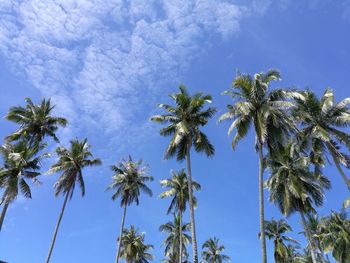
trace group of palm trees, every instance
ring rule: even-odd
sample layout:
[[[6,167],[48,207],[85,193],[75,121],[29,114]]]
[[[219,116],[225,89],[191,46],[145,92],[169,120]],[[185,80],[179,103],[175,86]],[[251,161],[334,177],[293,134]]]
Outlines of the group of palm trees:
[[[232,88],[224,93],[232,97],[232,103],[227,106],[228,111],[219,118],[218,123],[227,120],[232,121],[227,134],[235,133],[232,140],[233,150],[247,134],[252,126],[256,136],[255,147],[259,160],[259,198],[261,254],[262,262],[267,263],[266,237],[274,242],[274,260],[278,263],[328,263],[328,251],[338,263],[350,263],[350,221],[345,212],[345,207],[350,204],[350,199],[344,201],[344,208],[340,213],[333,212],[328,216],[318,217],[317,208],[323,205],[325,191],[331,187],[331,182],[323,173],[323,166],[334,163],[346,186],[350,191],[350,181],[343,169],[350,169],[350,158],[346,153],[350,148],[350,135],[345,131],[350,123],[350,98],[335,103],[333,91],[327,88],[321,98],[310,90],[270,89],[270,83],[280,79],[280,73],[274,69],[253,75],[238,73],[233,82]],[[167,235],[164,241],[164,262],[173,263],[199,262],[194,209],[198,202],[193,192],[200,190],[200,184],[192,179],[191,154],[203,152],[208,158],[214,154],[214,147],[202,129],[216,113],[216,108],[207,106],[212,100],[211,96],[200,93],[191,95],[184,86],[180,86],[178,92],[170,95],[171,104],[159,104],[162,113],[151,117],[151,121],[164,125],[160,130],[160,135],[171,138],[164,155],[165,159],[176,158],[179,162],[186,161],[186,169],[182,169],[171,171],[171,178],[159,181],[164,190],[160,195],[161,199],[170,198],[167,214],[171,214],[171,221],[161,225],[159,230]],[[8,206],[15,200],[20,193],[26,198],[31,198],[31,190],[28,184],[28,180],[39,183],[41,160],[51,155],[44,153],[47,143],[47,136],[59,143],[56,133],[58,129],[67,125],[67,119],[53,116],[52,112],[54,108],[49,100],[44,99],[37,106],[30,99],[26,99],[26,106],[11,107],[5,119],[17,124],[19,128],[12,134],[6,137],[0,149],[3,161],[0,171],[0,188],[2,192],[0,223],[1,230]],[[120,231],[116,246],[116,263],[122,258],[128,263],[146,263],[154,259],[151,253],[153,246],[146,243],[144,234],[132,225],[128,228],[124,228],[127,209],[132,204],[139,205],[141,192],[152,197],[152,192],[147,183],[154,179],[148,174],[149,168],[142,160],[134,161],[131,156],[110,167],[113,173],[111,184],[106,188],[112,192],[112,199],[120,201],[122,212]],[[61,173],[55,184],[55,196],[63,194],[64,200],[46,261],[50,260],[63,214],[68,200],[72,198],[76,182],[81,190],[81,195],[85,194],[83,171],[85,167],[101,165],[101,161],[93,157],[87,140],[71,140],[69,148],[61,147],[56,148],[57,162],[51,166],[47,173]],[[200,262],[214,263],[229,262],[230,258],[224,254],[225,247],[219,243],[219,239],[212,237],[203,243]],[[299,213],[308,246],[301,250],[299,243],[286,235],[293,230],[286,220],[292,213]],[[265,221],[264,196],[264,188],[268,189],[270,201],[278,207],[285,219]],[[184,213],[188,207],[190,216],[189,223],[184,222]],[[192,244],[192,262],[186,247]]]
[[[333,91],[327,88],[320,99],[312,90],[299,91],[288,89],[279,89],[269,90],[270,82],[280,79],[280,73],[274,69],[264,73],[259,73],[252,76],[248,74],[240,74],[234,79],[232,89],[224,93],[231,96],[234,101],[234,105],[228,105],[228,112],[222,115],[218,121],[233,120],[228,132],[236,131],[232,141],[233,149],[239,141],[245,137],[250,127],[253,126],[256,136],[256,150],[259,155],[260,234],[262,253],[262,262],[267,263],[265,236],[274,237],[276,262],[328,262],[323,253],[330,251],[337,261],[343,263],[350,262],[350,222],[343,211],[339,214],[334,213],[329,217],[324,217],[316,227],[319,233],[313,233],[309,227],[311,220],[307,221],[306,216],[310,219],[313,215],[317,215],[316,208],[322,206],[324,197],[324,191],[332,187],[329,179],[323,175],[322,169],[331,157],[347,187],[350,191],[350,181],[341,167],[350,168],[350,157],[343,151],[350,150],[350,136],[345,129],[350,125],[350,110],[348,106],[350,97],[335,104]],[[286,218],[294,212],[299,212],[308,242],[308,246],[304,257],[293,255],[294,247],[290,244],[289,248],[283,243],[284,239],[280,234],[291,229],[285,221],[277,221],[265,222],[264,210],[264,172],[267,168],[270,176],[265,182],[265,186],[269,191],[269,200],[275,204]],[[340,232],[329,230],[333,228],[331,222],[334,217],[342,218],[342,228]],[[270,231],[275,228],[279,231]]]

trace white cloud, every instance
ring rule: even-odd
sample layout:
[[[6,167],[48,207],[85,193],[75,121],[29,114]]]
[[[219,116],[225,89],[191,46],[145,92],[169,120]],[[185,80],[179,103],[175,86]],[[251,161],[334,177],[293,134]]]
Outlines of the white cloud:
[[[57,104],[58,110],[70,119],[74,126],[83,129],[91,126],[101,130],[123,134],[134,121],[147,118],[143,111],[153,105],[155,96],[164,84],[178,82],[179,77],[187,68],[203,47],[203,41],[212,36],[218,36],[224,39],[228,38],[239,30],[239,21],[246,12],[245,8],[224,0],[166,0],[162,1],[148,0],[121,1],[89,0],[60,0],[56,1],[34,0],[13,1],[3,0],[0,4],[0,51],[16,71],[23,74],[45,96],[50,96]]]

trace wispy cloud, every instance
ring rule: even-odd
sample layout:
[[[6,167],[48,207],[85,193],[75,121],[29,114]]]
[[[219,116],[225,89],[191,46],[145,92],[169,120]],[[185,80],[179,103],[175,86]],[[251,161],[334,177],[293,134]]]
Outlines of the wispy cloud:
[[[3,0],[0,4],[0,49],[3,57],[7,59],[15,72],[21,74],[45,96],[51,96],[58,106],[58,110],[70,119],[74,126],[82,129],[92,127],[102,131],[122,133],[141,115],[147,118],[143,113],[146,106],[154,103],[154,97],[165,84],[176,81],[206,45],[205,40],[211,36],[217,36],[224,40],[229,38],[239,30],[239,22],[246,12],[246,8],[227,1],[203,0],[199,1],[181,0],[169,0],[159,1],[151,0],[119,1],[91,0],[60,0],[56,1],[34,0],[13,1]]]

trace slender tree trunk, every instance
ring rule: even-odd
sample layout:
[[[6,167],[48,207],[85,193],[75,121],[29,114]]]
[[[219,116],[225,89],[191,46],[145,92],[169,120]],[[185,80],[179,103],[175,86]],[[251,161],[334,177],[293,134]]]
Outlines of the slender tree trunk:
[[[311,234],[305,219],[305,216],[303,211],[300,211],[300,213],[303,225],[305,230],[309,245],[310,249],[310,253],[312,258],[313,263],[317,263],[315,253],[315,248],[314,248]]]
[[[179,232],[180,237],[178,238],[180,238],[179,243],[179,263],[182,263],[182,255],[183,251],[182,248],[183,244],[182,235],[182,211],[179,211],[179,215],[177,216],[179,216],[180,230],[179,228],[180,234]]]
[[[186,155],[187,165],[188,184],[189,198],[190,218],[191,227],[192,243],[193,259],[193,263],[198,263],[198,253],[196,235],[195,224],[195,220],[193,202],[192,182],[191,168],[190,153],[191,145],[189,142],[187,145],[187,151]]]
[[[6,200],[5,199],[2,211],[0,217],[0,233],[3,225],[4,220],[9,204],[10,203]]]
[[[260,212],[260,231],[261,235],[260,236],[261,242],[262,262],[263,263],[267,263],[266,242],[265,234],[264,217],[264,191],[263,182],[264,184],[263,177],[264,171],[263,156],[263,152],[262,145],[259,141],[258,143],[259,163],[259,198],[260,208],[259,206]]]
[[[349,191],[350,191],[350,181],[349,179],[344,172],[341,167],[339,162],[335,157],[333,153],[331,153],[332,156],[337,169],[338,169],[338,170],[342,177]]]
[[[66,194],[64,201],[59,217],[54,233],[51,245],[49,251],[46,261],[46,263],[49,263],[53,249],[56,239],[58,231],[65,209],[68,199],[70,191],[70,188]]]
[[[125,219],[126,215],[126,210],[127,206],[125,205],[124,204],[124,209],[122,219],[120,230],[120,234],[118,243],[118,247],[117,251],[116,258],[115,262],[118,263],[120,255],[121,246],[122,242],[122,237],[124,226]]]

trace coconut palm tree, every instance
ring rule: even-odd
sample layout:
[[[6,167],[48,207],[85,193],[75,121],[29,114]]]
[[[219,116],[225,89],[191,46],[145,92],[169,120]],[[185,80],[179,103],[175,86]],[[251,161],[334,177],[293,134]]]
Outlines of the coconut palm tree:
[[[201,262],[206,263],[215,263],[230,262],[230,257],[222,253],[225,249],[224,245],[219,245],[219,239],[215,237],[213,238],[209,238],[202,246],[202,257]]]
[[[333,213],[328,217],[323,218],[320,220],[319,229],[320,234],[319,235],[321,245],[325,248],[325,251],[332,251],[332,255],[338,262],[342,263],[346,263],[350,262],[350,220],[347,216],[344,211],[340,213],[331,212]]]
[[[324,250],[321,245],[320,240],[320,227],[319,229],[320,221],[318,216],[316,213],[310,214],[310,213],[306,215],[306,223],[312,237],[315,245],[315,249],[317,250],[317,254],[316,256],[318,260],[324,263],[328,262],[330,260],[326,260],[324,256]],[[303,232],[301,233],[305,234],[307,233]]]
[[[295,96],[301,97],[301,95],[295,92],[278,89],[270,91],[268,90],[271,82],[280,79],[280,73],[275,70],[270,70],[265,73],[258,73],[253,76],[246,74],[240,74],[234,79],[232,89],[223,93],[230,95],[234,101],[234,105],[227,105],[228,111],[219,118],[219,122],[226,120],[233,120],[228,132],[229,136],[233,130],[237,130],[232,141],[232,147],[235,148],[239,141],[246,136],[252,123],[254,127],[256,138],[256,147],[259,157],[259,172],[258,176],[259,184],[260,235],[262,251],[262,262],[267,263],[266,244],[264,229],[264,203],[263,180],[264,169],[263,160],[263,146],[266,145],[270,149],[275,150],[285,139],[289,135],[290,131],[295,131],[294,123],[288,115],[285,110],[291,107],[292,103],[286,100]]]
[[[192,183],[191,163],[190,154],[193,146],[196,152],[203,152],[208,156],[214,155],[214,148],[205,134],[201,131],[201,127],[205,126],[210,118],[215,114],[216,109],[211,107],[204,109],[206,103],[210,103],[212,99],[210,95],[204,95],[201,93],[197,93],[191,96],[183,85],[179,87],[179,92],[171,95],[170,96],[175,105],[160,104],[159,106],[166,112],[162,115],[155,115],[150,120],[167,125],[159,131],[162,136],[172,136],[171,140],[166,150],[165,155],[166,159],[176,156],[177,160],[180,161],[186,159],[187,165],[188,186],[189,198],[190,217],[192,241],[193,259],[193,263],[198,263],[198,253],[195,226],[195,221],[193,200]]]
[[[188,255],[186,249],[186,245],[191,242],[191,238],[186,232],[190,231],[190,224],[186,223],[182,224],[179,217],[174,214],[173,222],[170,221],[165,224],[163,224],[159,227],[159,231],[167,233],[167,236],[163,243],[165,246],[165,256],[172,257],[176,258],[176,263],[178,263],[180,258],[184,258],[187,259]],[[180,244],[182,247],[182,249],[179,248]],[[180,257],[180,253],[184,254]],[[180,261],[182,263],[184,261]],[[182,241],[179,240],[182,239]]]
[[[51,167],[47,173],[50,174],[60,172],[62,172],[60,176],[54,185],[55,191],[55,197],[61,194],[65,196],[63,204],[56,227],[54,233],[52,241],[46,261],[46,263],[49,262],[56,239],[58,231],[64,212],[68,199],[72,198],[76,184],[78,184],[81,190],[82,196],[86,195],[85,194],[85,185],[82,172],[85,167],[89,167],[94,166],[101,165],[100,159],[95,159],[92,154],[90,150],[90,146],[88,144],[87,139],[80,141],[77,139],[70,141],[70,148],[59,147],[56,149],[56,153],[58,156],[58,161],[54,164]]]
[[[52,112],[55,106],[52,105],[50,99],[43,99],[40,104],[36,105],[28,98],[26,98],[26,106],[24,107],[21,106],[11,107],[6,117],[6,119],[16,123],[20,125],[20,128],[12,134],[5,138],[9,141],[13,141],[21,139],[26,139],[29,143],[30,146],[38,145],[46,136],[52,137],[56,142],[59,142],[56,132],[59,126],[64,127],[67,125],[67,120],[61,117],[52,116]]]
[[[288,245],[287,246],[288,260],[285,262],[290,263],[305,263],[303,256],[297,249],[300,247],[290,244]],[[312,263],[312,261],[310,262]]]
[[[340,146],[342,145],[346,146],[349,151],[350,149],[350,135],[341,129],[350,125],[350,110],[348,106],[350,102],[350,98],[346,98],[338,103],[334,103],[334,95],[332,90],[327,88],[320,99],[310,90],[303,92],[303,99],[295,98],[296,107],[293,110],[293,115],[297,121],[301,124],[301,137],[306,139],[306,144],[311,150],[312,161],[316,164],[323,165],[327,150],[349,190],[350,190],[350,181],[342,169],[341,165],[343,165],[347,168],[350,168],[350,157],[341,151]]]
[[[6,143],[0,147],[0,153],[3,159],[3,169],[0,170],[0,188],[4,189],[0,202],[3,206],[1,215],[0,216],[0,232],[2,227],[9,204],[14,201],[20,192],[26,198],[31,198],[32,196],[30,187],[27,180],[31,180],[35,183],[39,183],[37,176],[41,173],[37,172],[40,168],[40,162],[42,158],[47,157],[46,153],[42,155],[37,155],[37,150],[32,147],[29,147],[26,141],[20,141],[14,144]],[[40,144],[39,149],[41,150],[44,146]]]
[[[269,200],[277,205],[281,212],[286,216],[288,216],[294,212],[299,212],[308,239],[310,251],[313,261],[313,263],[316,263],[315,247],[313,239],[305,218],[305,214],[315,211],[313,206],[322,206],[324,197],[324,189],[330,189],[330,182],[326,177],[319,173],[316,174],[310,171],[310,159],[302,154],[300,148],[296,142],[289,142],[284,148],[278,151],[272,152],[267,156],[267,164],[271,174],[266,183],[270,193]]]
[[[286,232],[291,232],[292,230],[291,226],[284,220],[282,219],[277,221],[273,219],[270,221],[265,221],[265,234],[269,240],[273,239],[274,243],[274,258],[276,263],[283,263],[288,262],[289,255],[289,251],[287,246],[284,242],[290,242],[296,244],[298,244],[298,242],[291,238],[285,235]]]
[[[149,249],[153,249],[153,245],[145,245],[145,237],[144,233],[139,233],[137,229],[133,225],[128,229],[123,229],[123,232],[121,246],[121,257],[125,259],[126,263],[147,263],[154,259],[153,255],[149,253]]]
[[[168,214],[172,212],[177,213],[178,215],[179,224],[182,225],[182,216],[186,209],[186,206],[189,200],[188,183],[187,176],[183,168],[180,172],[172,171],[171,173],[172,177],[168,179],[162,180],[161,179],[160,183],[163,188],[168,188],[160,194],[160,198],[172,197],[167,213]],[[184,238],[179,238],[179,243],[178,245],[179,251],[176,251],[175,255],[179,255],[178,260],[179,263],[183,263],[183,254],[182,250],[184,246],[182,244]],[[196,181],[192,181],[192,190],[199,191],[201,187]],[[197,202],[196,197],[193,195],[193,204],[196,208]],[[182,232],[179,233],[182,235]]]
[[[123,209],[123,213],[122,217],[119,241],[116,257],[116,263],[119,261],[122,238],[123,231],[126,214],[127,207],[133,203],[139,204],[139,199],[141,192],[142,192],[152,197],[152,192],[146,183],[150,181],[153,181],[153,177],[147,175],[148,170],[148,166],[144,165],[142,160],[135,162],[130,155],[128,160],[124,160],[116,165],[112,165],[111,170],[115,173],[112,177],[112,183],[108,186],[107,190],[113,190],[112,200],[120,199],[120,205]]]

